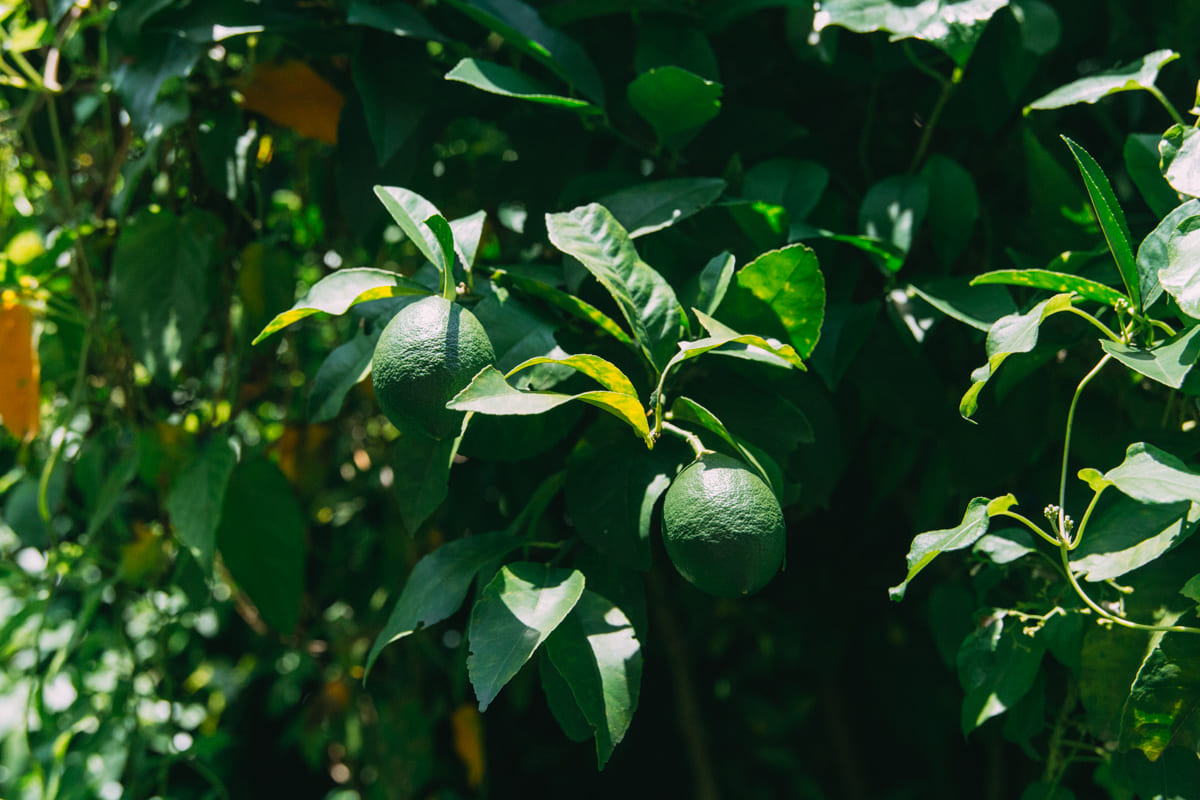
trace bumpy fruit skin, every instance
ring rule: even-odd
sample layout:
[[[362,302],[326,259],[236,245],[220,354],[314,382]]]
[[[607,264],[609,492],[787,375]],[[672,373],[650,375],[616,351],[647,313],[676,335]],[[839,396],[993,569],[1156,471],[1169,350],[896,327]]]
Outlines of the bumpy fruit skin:
[[[780,504],[769,487],[758,474],[736,459],[720,454],[707,454],[682,470],[665,492],[662,523],[663,540],[668,554],[678,571],[697,588],[719,597],[739,597],[753,593],[764,587],[781,567],[785,551],[785,526]]]
[[[376,397],[385,415],[402,431],[418,431],[436,439],[458,436],[465,413],[446,409],[445,404],[464,388],[481,369],[495,361],[494,350],[483,326],[469,310],[435,295],[402,308],[382,331],[372,358],[372,383]]]

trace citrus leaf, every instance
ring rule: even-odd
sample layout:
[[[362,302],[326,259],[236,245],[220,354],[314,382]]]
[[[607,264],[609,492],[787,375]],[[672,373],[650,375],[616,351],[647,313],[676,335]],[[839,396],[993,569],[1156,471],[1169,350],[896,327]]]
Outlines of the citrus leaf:
[[[1016,313],[1017,309],[1009,292],[998,286],[974,286],[963,278],[955,277],[908,285],[905,290],[911,296],[917,296],[944,314],[963,323],[982,331],[989,331],[993,324],[1003,317]]]
[[[899,584],[889,589],[889,594],[892,600],[897,601],[902,600],[908,585],[918,573],[922,570],[939,554],[968,547],[972,545],[987,532],[990,520],[988,513],[988,505],[992,502],[989,498],[977,497],[970,501],[960,524],[954,528],[931,531],[919,534],[913,539],[907,558],[908,571],[905,579]]]
[[[448,4],[500,35],[511,45],[539,61],[597,105],[604,105],[604,89],[600,76],[587,54],[577,43],[559,31],[546,25],[536,9],[518,0],[447,0]]]
[[[991,271],[974,277],[971,281],[971,285],[998,284],[1024,286],[1060,292],[1073,292],[1082,298],[1097,301],[1116,308],[1123,303],[1128,303],[1128,298],[1124,295],[1108,286],[1074,275],[1041,269],[1012,270]]]
[[[1037,678],[1045,647],[1038,638],[1024,632],[1024,623],[1018,618],[1011,619],[1002,611],[991,615],[987,624],[976,627],[963,642],[957,654],[957,665],[960,682],[966,693],[961,712],[961,729],[965,736],[991,718],[1005,712],[1029,692]]]
[[[266,622],[281,633],[290,634],[298,622],[305,577],[305,518],[287,479],[274,463],[261,456],[244,462],[235,467],[226,490],[217,532],[217,542],[223,561],[233,578],[254,604]]]
[[[1067,137],[1063,136],[1064,141],[1070,149],[1082,176],[1102,231],[1115,260],[1133,307],[1139,311],[1143,308],[1137,266],[1130,244],[1130,235],[1124,214],[1104,172],[1086,150]]]
[[[826,26],[837,25],[859,33],[882,31],[890,32],[892,41],[909,38],[927,41],[950,56],[959,67],[966,64],[988,21],[999,9],[1008,5],[1008,0],[934,0],[912,5],[902,5],[889,0],[827,0],[821,3],[818,19],[814,20],[814,29],[819,31]]]
[[[746,172],[743,180],[742,195],[746,200],[763,202],[785,208],[790,222],[789,241],[800,238],[792,232],[798,232],[800,224],[816,206],[827,186],[830,178],[829,171],[823,166],[813,161],[790,158],[775,158],[757,164]]]
[[[1157,50],[1135,62],[1079,79],[1056,89],[1026,106],[1025,111],[1054,109],[1079,103],[1091,104],[1113,93],[1142,89],[1153,86],[1159,71],[1163,66],[1180,56],[1171,50]]]
[[[1182,387],[1187,376],[1200,357],[1200,324],[1184,330],[1154,348],[1147,350],[1132,347],[1105,339],[1099,341],[1103,349],[1130,369],[1167,386],[1178,389]]]
[[[1195,128],[1179,124],[1175,124],[1165,132],[1158,145],[1162,175],[1171,188],[1183,195],[1200,196],[1200,139]]]
[[[30,309],[19,301],[14,291],[5,289],[0,297],[0,351],[4,356],[0,361],[0,424],[19,440],[34,436],[39,428],[40,404],[40,364],[34,337],[34,319]]]
[[[530,367],[542,364],[557,364],[565,366],[591,377],[607,389],[613,392],[637,398],[637,390],[621,370],[610,362],[598,356],[584,354],[582,355],[571,355],[564,358],[538,357],[527,360],[513,368],[505,375],[506,379]]]
[[[567,682],[578,706],[595,734],[598,768],[603,769],[628,728],[638,704],[642,665],[641,647],[631,623],[622,610],[600,595],[585,589],[574,608],[546,641],[547,654],[554,668]]]
[[[1071,306],[1073,294],[1062,293],[1040,302],[1025,314],[1012,314],[997,320],[989,330],[986,348],[989,361],[972,373],[972,384],[960,402],[960,415],[969,420],[977,409],[977,402],[979,393],[1007,357],[1015,353],[1029,352],[1036,346],[1040,324],[1051,315],[1064,311]]]
[[[445,222],[438,210],[432,203],[420,195],[402,187],[376,185],[372,189],[392,218],[427,260],[435,266],[443,277],[451,270],[454,254],[452,250],[447,250],[439,234],[430,228],[426,221],[432,218],[438,218]]]
[[[697,340],[679,343],[679,351],[663,369],[664,376],[673,368],[684,361],[711,352],[767,363],[774,366],[793,367],[803,370],[807,369],[793,347],[774,340],[748,334],[741,334],[716,321],[697,309],[693,309],[701,323],[711,335]]]
[[[221,521],[225,495],[237,460],[236,454],[229,439],[218,436],[201,447],[175,475],[165,503],[175,534],[183,545],[187,547],[206,574],[211,571],[216,547],[216,532]]]
[[[566,736],[573,741],[582,743],[594,738],[594,732],[575,699],[570,686],[550,661],[548,656],[543,655],[538,661],[539,676],[544,695],[551,712]]]
[[[485,711],[499,692],[575,607],[584,590],[584,575],[576,570],[559,569],[533,562],[516,562],[502,567],[484,589],[472,610],[467,636],[469,648],[467,660],[468,673],[479,703],[480,711]]]
[[[299,300],[288,310],[277,315],[253,340],[251,344],[256,344],[275,332],[317,312],[339,315],[344,313],[356,304],[376,299],[405,295],[429,295],[428,289],[395,272],[372,268],[350,268],[340,270],[322,278]]]
[[[717,116],[721,108],[722,84],[701,77],[677,66],[665,66],[644,71],[627,86],[627,94],[630,104],[652,127],[660,143],[669,149],[678,151],[691,141],[705,124]]]
[[[346,394],[370,374],[372,357],[381,332],[378,328],[371,334],[359,332],[350,341],[338,346],[325,358],[313,379],[308,400],[308,414],[310,422],[316,423],[328,421],[336,417],[340,411]]]
[[[786,332],[799,358],[808,358],[816,346],[822,326],[826,297],[824,279],[813,251],[804,245],[798,244],[764,253],[736,273],[736,285],[730,287],[721,310],[737,325],[751,325],[765,313],[773,313]]]
[[[927,159],[920,172],[920,178],[928,188],[929,199],[927,223],[934,252],[943,264],[952,264],[967,248],[979,217],[979,196],[972,175],[955,160],[940,154],[934,154]]]
[[[602,109],[585,100],[554,94],[550,88],[540,81],[515,69],[492,63],[471,58],[464,58],[443,77],[447,80],[464,83],[486,92],[542,104],[561,107],[589,114],[602,113]]]
[[[492,532],[450,541],[420,559],[410,573],[386,623],[372,645],[364,666],[364,680],[384,647],[419,630],[445,620],[460,608],[477,573],[486,566],[515,549],[521,543],[518,538],[506,532]]]
[[[589,204],[566,213],[548,214],[545,219],[549,238],[556,248],[580,261],[611,295],[650,362],[660,369],[670,359],[687,320],[673,290],[661,275],[640,259],[630,237],[608,210],[598,204]]]
[[[452,230],[456,251],[463,260],[463,267],[469,271],[473,266],[486,222],[486,212],[481,210],[472,214],[449,221]]]
[[[521,391],[507,383],[503,374],[492,367],[485,367],[466,387],[447,404],[448,409],[496,415],[522,415],[543,413],[573,400],[579,400],[603,409],[629,424],[649,446],[650,434],[646,411],[636,396],[614,391],[593,391],[572,395],[550,392]]]
[[[735,274],[736,258],[728,251],[723,251],[709,261],[684,292],[684,301],[685,307],[697,309],[708,315],[714,314],[725,296]]]
[[[1200,503],[1200,474],[1190,469],[1177,457],[1150,444],[1140,442],[1129,445],[1123,463],[1105,473],[1104,479],[1114,485],[1124,494],[1142,503],[1169,503],[1184,501]]]
[[[690,217],[716,200],[726,188],[726,182],[718,178],[685,178],[650,182],[629,187],[602,197],[596,202],[610,211],[614,217],[628,232],[629,238],[636,238],[674,225]]]
[[[526,293],[542,299],[577,318],[595,326],[635,352],[640,352],[638,345],[618,324],[600,310],[573,295],[536,280],[516,275],[504,270],[496,270],[492,275],[492,280],[500,285],[511,284]]]
[[[1184,223],[1192,218],[1200,216],[1200,200],[1192,199],[1178,206],[1162,219],[1155,228],[1142,242],[1137,253],[1137,264],[1144,307],[1149,307],[1161,296],[1163,289],[1160,280],[1162,272],[1170,273],[1173,283],[1186,285],[1190,265],[1172,261],[1179,258],[1180,251],[1177,245],[1173,247],[1172,243],[1179,237]],[[1187,228],[1182,233],[1186,234]]]
[[[393,493],[397,500],[402,524],[410,534],[414,534],[424,522],[441,504],[447,496],[449,475],[461,438],[452,436],[436,439],[416,432],[402,435],[395,443],[392,463],[394,475]]]
[[[763,464],[750,450],[733,436],[721,420],[709,410],[690,398],[681,396],[676,398],[672,404],[669,415],[672,421],[692,422],[714,433],[738,452],[746,462],[753,467],[778,497],[783,488],[777,480],[773,480]]]
[[[1118,578],[1153,561],[1191,536],[1200,520],[1200,504],[1185,501],[1158,503],[1142,503],[1121,495],[1113,495],[1111,501],[1106,494],[1090,520],[1080,545],[1071,555],[1071,570],[1083,574],[1086,580],[1094,582]]]

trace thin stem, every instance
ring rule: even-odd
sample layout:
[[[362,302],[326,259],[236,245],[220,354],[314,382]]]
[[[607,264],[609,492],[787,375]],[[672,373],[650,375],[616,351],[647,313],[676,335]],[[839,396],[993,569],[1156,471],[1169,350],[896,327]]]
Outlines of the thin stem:
[[[1054,546],[1062,544],[1038,525],[1022,515],[1017,513],[1005,510],[1006,511],[997,512],[994,516],[1005,516],[1016,520],[1024,524],[1033,532]]]
[[[1102,484],[1098,490],[1096,490],[1072,539],[1068,545],[1068,550],[1073,550],[1077,548],[1082,539],[1084,531],[1101,495],[1110,484]]]
[[[1064,510],[1066,485],[1069,457],[1070,445],[1076,408],[1083,390],[1090,382],[1111,359],[1111,355],[1106,353],[1093,369],[1081,380],[1075,392],[1069,407],[1064,442],[1058,501],[1058,530],[1060,541],[1064,544],[1071,542],[1065,527],[1066,514]]]
[[[662,429],[675,435],[685,440],[691,447],[696,457],[699,458],[704,454],[712,451],[706,448],[703,443],[697,435],[671,423],[672,422],[662,422]]]
[[[1175,107],[1157,87],[1152,84],[1145,87],[1163,106],[1176,124],[1182,125],[1186,125],[1185,120]]]
[[[944,87],[948,80],[945,76],[932,67],[923,62],[916,54],[911,47],[909,39],[901,40],[901,45],[903,53],[912,65],[921,72],[930,77],[940,85]]]
[[[909,167],[909,173],[915,173],[923,161],[943,110],[955,87],[961,82],[964,73],[961,67],[956,66],[950,79],[944,82],[940,93],[928,120],[923,129],[922,136]]]
[[[1066,576],[1077,594],[1089,608],[1106,620],[1126,628],[1155,632],[1168,632],[1200,634],[1200,628],[1175,625],[1166,626],[1137,623],[1115,615],[1097,604],[1085,593],[1072,571],[1069,559],[1069,550],[1066,545],[1062,544],[1059,549],[1062,563]]]
[[[1101,322],[1094,316],[1087,312],[1072,305],[1064,309],[1081,317],[1088,321],[1104,333],[1106,337],[1112,341],[1120,343],[1124,343],[1125,340]]]
[[[1147,318],[1147,321],[1152,325],[1159,328],[1169,336],[1167,337],[1172,337],[1176,335],[1176,331],[1168,324],[1164,321],[1153,318]]]

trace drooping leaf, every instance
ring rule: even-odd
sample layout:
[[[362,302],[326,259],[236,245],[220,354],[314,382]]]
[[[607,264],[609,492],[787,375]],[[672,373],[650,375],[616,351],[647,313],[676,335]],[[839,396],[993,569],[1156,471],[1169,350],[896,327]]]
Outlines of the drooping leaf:
[[[990,520],[987,509],[991,499],[976,496],[968,505],[962,521],[955,528],[930,531],[917,535],[913,540],[907,558],[908,572],[903,582],[889,589],[890,598],[896,601],[902,600],[908,585],[919,572],[924,569],[938,554],[968,547],[972,545],[987,532]]]
[[[1194,754],[1200,744],[1200,638],[1194,635],[1167,635],[1160,637],[1142,665],[1130,691],[1123,713],[1120,742],[1122,749],[1138,748],[1152,761],[1156,761],[1169,746],[1183,747]]]
[[[1036,543],[1031,533],[1021,529],[1009,529],[986,534],[977,541],[973,548],[973,552],[983,554],[994,564],[1005,564],[1013,562],[1026,555],[1036,552]]]
[[[386,270],[371,268],[349,268],[340,270],[322,278],[299,300],[287,311],[278,314],[254,339],[252,344],[256,344],[275,332],[317,312],[323,312],[336,315],[343,314],[356,304],[376,299],[407,295],[429,294],[427,288],[397,273]]]
[[[672,288],[661,276],[641,259],[626,231],[604,207],[590,203],[566,213],[548,214],[546,220],[548,236],[556,248],[580,261],[613,298],[646,356],[660,370],[674,353],[676,343],[686,326],[686,318]]]
[[[554,392],[521,391],[508,383],[504,375],[494,368],[486,367],[457,395],[447,405],[447,409],[497,415],[522,415],[543,413],[573,400],[586,402],[610,413],[628,424],[650,446],[650,433],[645,410],[636,396],[614,391],[590,391],[572,395]]]
[[[393,491],[397,500],[402,524],[409,533],[415,533],[421,525],[441,504],[447,496],[449,475],[461,437],[448,437],[436,439],[417,433],[403,434],[394,444],[393,465],[394,479]]]
[[[651,69],[641,74],[628,85],[627,93],[630,104],[653,128],[660,143],[671,150],[680,150],[697,135],[702,127],[720,113],[723,84],[708,80],[675,65]]]
[[[603,769],[628,728],[638,704],[642,664],[641,645],[629,620],[622,610],[601,595],[585,589],[571,612],[546,641],[547,654],[554,667],[568,684],[579,708],[595,733],[598,768]]]
[[[731,285],[719,312],[735,324],[749,327],[764,313],[773,313],[782,325],[800,358],[808,358],[812,353],[820,336],[825,304],[825,283],[814,252],[804,245],[798,244],[762,254],[737,272],[735,285]]]
[[[1200,503],[1200,474],[1189,468],[1177,457],[1150,444],[1140,442],[1132,444],[1127,448],[1125,460],[1118,466],[1105,473],[1104,478],[1126,495],[1142,503],[1172,503],[1183,501]]]
[[[1010,293],[1001,286],[976,286],[962,278],[955,277],[908,285],[907,290],[910,295],[915,295],[950,317],[979,330],[988,331],[1001,318],[1017,313],[1017,308]]]
[[[493,532],[450,541],[423,557],[412,570],[383,629],[375,639],[364,666],[364,680],[384,647],[421,629],[437,623],[452,615],[461,607],[472,581],[481,569],[519,546],[521,540],[506,532]]]
[[[979,216],[979,199],[974,180],[968,171],[955,161],[941,154],[934,154],[927,159],[920,172],[920,177],[928,188],[929,198],[927,222],[934,251],[943,264],[951,264],[965,251],[969,243]]]
[[[916,176],[903,175],[888,178],[878,182],[868,189],[859,210],[858,222],[860,231],[869,238],[889,244],[901,254],[901,262],[911,248],[914,238],[927,212],[930,199],[929,190],[924,180]],[[893,259],[884,259],[884,267],[893,271],[899,268]]]
[[[890,0],[827,0],[821,4],[814,28],[818,31],[829,25],[836,25],[861,33],[884,31],[891,33],[891,41],[909,38],[927,41],[950,56],[960,67],[966,64],[988,21],[999,9],[1008,5],[1008,0],[932,0],[916,4],[899,4]]]
[[[598,200],[628,232],[629,238],[635,238],[669,227],[690,217],[716,200],[726,188],[726,182],[718,178],[683,178],[665,180],[636,185],[604,196]]]
[[[137,357],[158,380],[168,384],[179,371],[185,357],[207,323],[210,279],[220,223],[206,212],[192,211],[181,217],[166,211],[156,214],[146,211],[138,214],[123,228],[114,252],[112,283],[113,309]]]
[[[236,462],[236,455],[228,438],[216,436],[200,448],[179,471],[173,480],[165,505],[176,535],[205,571],[211,570],[216,549],[216,533],[222,518],[225,496]]]
[[[1102,231],[1115,260],[1133,307],[1139,311],[1143,306],[1137,267],[1130,243],[1131,238],[1124,214],[1104,172],[1087,151],[1070,139],[1063,136],[1075,159],[1086,187]]]
[[[970,285],[994,284],[1017,285],[1050,290],[1057,292],[1073,292],[1082,298],[1096,301],[1115,307],[1129,300],[1124,295],[1108,286],[1074,275],[1039,269],[993,270],[974,277]]]
[[[1200,139],[1195,128],[1177,123],[1166,131],[1158,145],[1162,175],[1167,182],[1176,192],[1194,197],[1200,196]]]
[[[234,467],[225,494],[216,540],[224,562],[234,579],[254,604],[266,622],[281,633],[291,633],[298,621],[305,580],[305,519],[292,488],[278,467],[266,458],[251,458]]]
[[[464,83],[486,92],[552,106],[556,106],[590,114],[601,113],[602,109],[585,100],[556,94],[543,82],[512,68],[472,58],[464,58],[444,76],[446,80]]]
[[[1190,371],[1200,357],[1200,326],[1193,326],[1184,330],[1152,349],[1139,349],[1105,339],[1100,341],[1101,347],[1124,365],[1135,371],[1160,383],[1177,389],[1181,388]]]
[[[971,378],[973,383],[960,402],[960,415],[969,420],[976,411],[979,393],[1007,357],[1015,353],[1030,352],[1036,345],[1040,326],[1045,319],[1070,307],[1073,295],[1063,292],[1035,305],[1029,312],[1006,316],[995,322],[988,331],[987,346],[988,362],[973,372]]]
[[[1135,501],[1121,495],[1114,495],[1112,500],[1103,499],[1091,519],[1079,546],[1071,555],[1071,568],[1092,582],[1118,578],[1153,561],[1188,538],[1195,530],[1200,517],[1200,504],[1182,501],[1147,504]],[[1131,476],[1128,483],[1135,483]]]
[[[1138,61],[1082,78],[1060,87],[1029,104],[1024,111],[1053,109],[1078,103],[1094,103],[1104,97],[1117,92],[1142,89],[1153,86],[1159,71],[1163,66],[1180,56],[1171,50],[1158,50],[1147,55]]]
[[[458,9],[498,34],[514,47],[524,52],[543,64],[594,103],[603,107],[604,101],[604,88],[598,72],[585,51],[573,40],[561,32],[545,24],[536,9],[518,0],[447,0],[448,4]]]
[[[1045,650],[1044,644],[1036,637],[1024,632],[1025,625],[1018,619],[1010,619],[1002,610],[993,614],[987,623],[976,628],[964,641],[957,655],[957,663],[960,682],[966,691],[961,714],[961,728],[964,736],[991,718],[1003,713],[1017,703],[1034,686]]]
[[[499,692],[575,607],[584,590],[584,575],[576,570],[559,569],[533,562],[516,562],[502,567],[481,594],[472,611],[467,638],[470,651],[467,660],[468,673],[482,712],[487,708]]]
[[[1152,212],[1159,218],[1166,217],[1179,203],[1178,194],[1165,179],[1160,168],[1159,142],[1161,137],[1156,134],[1140,134],[1134,133],[1127,136],[1123,150],[1123,156],[1127,172]],[[1152,302],[1148,297],[1145,302],[1147,306]]]
[[[1162,289],[1175,299],[1184,313],[1193,318],[1200,318],[1200,215],[1181,219],[1166,241],[1166,265],[1159,268],[1158,279]]]

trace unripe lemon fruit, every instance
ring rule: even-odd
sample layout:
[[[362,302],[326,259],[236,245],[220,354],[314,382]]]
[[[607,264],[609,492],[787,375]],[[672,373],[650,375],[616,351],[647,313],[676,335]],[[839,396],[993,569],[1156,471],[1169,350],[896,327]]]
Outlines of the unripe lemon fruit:
[[[739,597],[753,593],[764,587],[781,567],[785,551],[785,528],[781,507],[773,492],[763,479],[738,459],[710,452],[682,470],[671,483],[664,496],[662,524],[663,541],[670,559],[684,578],[701,590],[718,597]]]
[[[372,358],[372,383],[379,405],[390,421],[402,430],[416,430],[437,439],[458,436],[465,413],[446,409],[445,404],[467,385],[482,368],[495,362],[494,350],[483,326],[470,311],[439,296],[431,296],[406,306],[398,312],[381,333]]]

